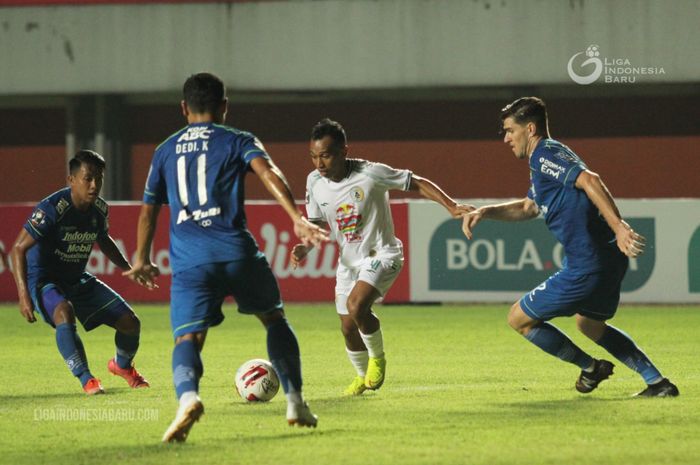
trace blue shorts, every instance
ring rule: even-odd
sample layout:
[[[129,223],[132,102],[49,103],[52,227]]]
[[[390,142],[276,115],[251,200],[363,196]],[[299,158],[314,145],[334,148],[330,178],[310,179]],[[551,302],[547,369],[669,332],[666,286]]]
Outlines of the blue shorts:
[[[575,314],[579,314],[595,320],[604,321],[612,318],[615,314],[619,303],[621,284],[628,266],[628,259],[624,256],[603,270],[592,273],[578,273],[565,268],[553,275],[526,295],[522,297],[519,303],[523,311],[533,319],[545,321],[558,316],[571,316]]]
[[[87,332],[103,324],[113,326],[124,314],[132,311],[123,298],[108,286],[91,274],[84,272],[79,282],[71,285],[52,283],[47,283],[34,287],[31,292],[34,305],[40,312],[47,323],[54,327],[53,315],[57,305],[63,301],[68,301],[72,304],[76,317]]]
[[[174,338],[185,334],[203,331],[212,326],[220,325],[224,318],[221,307],[226,296],[233,296],[237,303],[239,312],[247,314],[261,314],[279,310],[283,308],[277,281],[264,255],[260,251],[256,255],[233,261],[200,265],[174,274],[172,278],[171,295],[171,324]]]

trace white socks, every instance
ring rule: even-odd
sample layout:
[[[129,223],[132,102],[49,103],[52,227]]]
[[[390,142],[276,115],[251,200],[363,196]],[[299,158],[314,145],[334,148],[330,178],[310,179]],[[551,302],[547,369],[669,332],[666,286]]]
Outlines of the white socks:
[[[384,357],[383,340],[381,329],[378,329],[377,331],[371,334],[364,334],[360,331],[360,335],[364,343],[368,350],[369,357],[376,358],[380,358]]]
[[[180,397],[179,401],[179,405],[180,407],[187,406],[193,402],[197,400],[199,400],[198,393],[195,391],[185,391]]]
[[[352,351],[346,347],[346,351],[349,359],[356,370],[357,374],[362,377],[364,377],[367,369],[369,356],[367,351]]]

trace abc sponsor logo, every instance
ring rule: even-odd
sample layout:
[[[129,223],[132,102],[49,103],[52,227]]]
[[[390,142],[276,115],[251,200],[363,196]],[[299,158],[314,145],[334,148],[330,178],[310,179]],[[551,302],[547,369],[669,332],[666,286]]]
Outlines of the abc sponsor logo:
[[[479,224],[476,238],[471,241],[466,240],[461,231],[459,222],[446,221],[435,230],[429,245],[429,289],[437,291],[453,290],[458,291],[526,291],[533,288],[561,268],[564,257],[563,248],[547,229],[544,220],[538,219],[517,225],[495,222],[484,222]],[[655,226],[653,218],[627,218],[630,225],[647,238],[647,251],[641,256],[632,260],[623,284],[623,291],[632,291],[641,287],[649,279],[655,263]]]

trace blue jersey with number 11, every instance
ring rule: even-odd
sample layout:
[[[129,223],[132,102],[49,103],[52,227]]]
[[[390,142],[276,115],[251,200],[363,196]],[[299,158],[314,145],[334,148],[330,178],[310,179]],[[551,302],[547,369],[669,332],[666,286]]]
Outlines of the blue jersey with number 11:
[[[244,207],[244,179],[250,163],[255,158],[268,156],[259,140],[249,133],[225,126],[212,123],[198,123],[189,125],[171,136],[156,149],[146,184],[143,201],[147,204],[170,204],[170,261],[174,273],[202,264],[235,260],[257,253],[257,244],[247,228]]]

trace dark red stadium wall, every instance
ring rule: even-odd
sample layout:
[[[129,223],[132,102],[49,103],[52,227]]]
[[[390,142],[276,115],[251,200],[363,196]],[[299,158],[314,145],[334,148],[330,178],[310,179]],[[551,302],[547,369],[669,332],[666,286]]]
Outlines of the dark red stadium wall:
[[[2,160],[2,174],[0,174],[0,202],[38,201],[58,189],[66,185],[66,164],[65,147],[61,145],[51,146],[0,147],[0,160]]]
[[[66,113],[65,109],[58,107],[49,108],[0,108],[0,202],[38,201],[66,184],[66,155],[65,151]]]
[[[515,197],[524,195],[528,186],[527,167],[517,161],[500,139],[499,109],[510,100],[412,100],[364,101],[360,98],[343,101],[282,103],[239,103],[233,96],[228,115],[228,123],[254,133],[262,140],[275,160],[288,176],[297,198],[302,198],[306,175],[311,168],[306,141],[312,125],[325,116],[341,121],[347,130],[352,154],[410,169],[437,182],[453,195],[464,198],[487,197]],[[697,174],[700,170],[700,135],[694,115],[700,104],[700,96],[647,96],[596,98],[550,98],[544,94],[549,110],[552,135],[568,144],[585,159],[591,169],[601,173],[615,196],[621,197],[700,197]],[[140,198],[152,148],[184,123],[179,107],[174,105],[142,106],[135,110],[128,130],[132,139],[132,198]],[[270,198],[258,181],[251,179],[246,186],[250,198]]]
[[[407,168],[422,176],[432,179],[453,196],[461,198],[497,198],[525,196],[529,183],[527,162],[517,160],[507,146],[498,141],[369,141],[351,143],[351,152],[353,156],[384,162],[396,167]],[[569,146],[583,157],[590,169],[600,173],[614,196],[627,198],[680,197],[700,197],[700,157],[696,154],[700,143],[700,136],[683,137],[653,137],[578,139],[563,139]],[[266,143],[266,147],[275,161],[286,174],[297,198],[303,198],[306,177],[312,167],[306,142],[294,143]],[[132,158],[132,199],[139,199],[143,191],[143,185],[155,144],[140,144],[133,147]],[[269,195],[259,181],[251,177],[245,187],[249,199],[268,199]],[[415,195],[392,192],[392,198],[415,197]]]
[[[326,115],[343,122],[348,131],[352,154],[408,168],[439,183],[451,194],[464,198],[522,196],[527,188],[527,167],[517,161],[500,140],[498,132],[498,109],[503,101],[349,101],[274,103],[237,103],[234,97],[229,113],[230,124],[253,132],[265,143],[275,160],[288,175],[297,198],[302,198],[306,175],[311,168],[306,141],[312,124]],[[625,97],[602,99],[547,99],[550,111],[550,128],[554,136],[568,144],[586,160],[590,168],[602,174],[615,196],[622,197],[699,197],[700,139],[696,118],[691,118],[700,104],[700,96],[682,97]],[[50,108],[0,108],[0,159],[4,162],[0,185],[0,202],[36,201],[65,184],[65,155],[66,109],[59,106]],[[152,153],[156,145],[184,123],[176,98],[172,105],[131,105],[126,107],[122,145],[128,148],[130,178],[126,183],[129,193],[118,200],[140,200]],[[270,198],[257,180],[251,178],[247,186],[250,199]],[[89,115],[78,114],[78,127],[90,134]],[[392,197],[403,196],[397,191]]]
[[[526,163],[517,161],[506,146],[498,141],[413,141],[389,142],[371,141],[351,143],[351,151],[354,156],[367,158],[410,169],[416,173],[433,179],[452,195],[464,198],[491,197],[516,197],[525,194],[528,184]],[[601,173],[615,196],[631,198],[646,197],[700,197],[700,156],[698,152],[700,137],[650,137],[583,139],[564,139],[567,144],[585,159],[590,169]],[[65,148],[60,145],[45,146],[0,147],[0,159],[3,163],[4,170],[0,184],[0,202],[35,201],[65,185]],[[267,147],[277,163],[287,175],[297,198],[302,198],[306,175],[312,169],[306,142],[294,143],[266,143]],[[131,162],[131,199],[137,200],[141,198],[144,183],[155,144],[139,144],[132,147]],[[251,178],[246,187],[250,199],[267,199],[268,194],[257,180]],[[391,196],[396,199],[405,195],[395,191]]]

